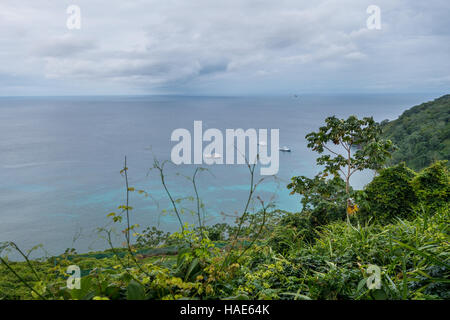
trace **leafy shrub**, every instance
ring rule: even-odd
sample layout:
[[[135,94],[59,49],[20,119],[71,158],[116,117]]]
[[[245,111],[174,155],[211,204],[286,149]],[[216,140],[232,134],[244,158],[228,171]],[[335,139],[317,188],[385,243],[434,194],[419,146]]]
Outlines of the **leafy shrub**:
[[[222,241],[227,239],[227,233],[229,225],[225,223],[219,223],[209,226],[204,226],[204,230],[205,230],[207,234],[209,239],[212,241]]]
[[[234,290],[233,295],[241,294],[254,299],[270,298],[275,299],[440,299],[449,299],[450,286],[448,279],[450,275],[448,252],[449,252],[449,209],[442,208],[433,215],[415,215],[415,219],[399,221],[384,226],[373,222],[364,226],[354,227],[342,221],[332,223],[320,228],[314,243],[309,243],[302,241],[282,256],[275,251],[273,247],[268,245],[255,247],[249,254],[233,282]],[[369,265],[377,266],[380,271],[380,288],[368,289],[367,282],[370,275]]]
[[[164,244],[168,240],[170,233],[166,233],[161,230],[157,229],[156,227],[152,226],[152,228],[148,227],[138,234],[136,241],[136,245],[140,247],[155,247],[159,245]]]
[[[346,213],[346,203],[347,195],[345,189],[346,185],[342,178],[337,175],[330,179],[326,178],[327,174],[317,175],[312,179],[302,176],[292,178],[292,182],[288,185],[288,189],[292,189],[291,194],[297,193],[303,196],[301,202],[303,206],[302,214],[303,213],[310,218],[312,225],[317,226],[324,225],[334,221],[345,219]]]
[[[366,213],[375,218],[379,221],[385,223],[391,221],[396,217],[405,218],[410,217],[413,212],[413,206],[418,201],[411,183],[412,179],[416,176],[415,172],[405,166],[405,162],[393,167],[382,169],[379,173],[365,188],[365,192],[367,208]]]
[[[443,206],[447,206],[450,199],[450,186],[449,173],[447,167],[447,161],[437,161],[429,167],[422,170],[412,181],[412,185],[417,196],[421,204],[427,209],[436,210]]]

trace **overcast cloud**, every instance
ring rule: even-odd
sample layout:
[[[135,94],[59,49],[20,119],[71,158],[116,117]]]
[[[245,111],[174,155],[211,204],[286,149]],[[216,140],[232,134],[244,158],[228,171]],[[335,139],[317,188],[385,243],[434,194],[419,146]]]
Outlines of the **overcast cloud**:
[[[411,1],[403,0],[308,0],[158,0],[109,1],[103,0],[0,0],[0,95],[161,94],[277,94],[351,92],[447,92],[450,87],[450,0]],[[82,30],[67,30],[67,8],[74,3],[81,8]],[[381,8],[381,30],[370,30],[366,28],[367,7],[373,4]]]

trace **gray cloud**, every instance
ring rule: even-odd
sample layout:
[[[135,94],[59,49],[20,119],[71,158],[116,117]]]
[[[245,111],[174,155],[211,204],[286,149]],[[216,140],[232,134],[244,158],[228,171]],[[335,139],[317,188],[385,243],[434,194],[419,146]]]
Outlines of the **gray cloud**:
[[[65,36],[53,39],[49,39],[43,43],[37,44],[35,51],[36,56],[49,57],[55,57],[63,59],[91,51],[97,48],[94,40],[84,39],[79,40],[70,34],[66,34]]]
[[[138,0],[130,2],[121,2],[77,0],[82,12],[82,29],[69,31],[65,26],[67,17],[66,9],[72,1],[28,0],[3,0],[0,6],[0,95],[29,94],[156,93],[230,94],[261,93],[368,91],[446,91],[450,84],[450,24],[446,16],[450,8],[447,0],[430,0],[425,3],[402,0],[378,0],[382,15],[382,30],[370,30],[366,29],[366,8],[373,3],[365,0],[321,0],[315,1],[283,0],[231,0],[220,2],[205,0],[182,1]]]

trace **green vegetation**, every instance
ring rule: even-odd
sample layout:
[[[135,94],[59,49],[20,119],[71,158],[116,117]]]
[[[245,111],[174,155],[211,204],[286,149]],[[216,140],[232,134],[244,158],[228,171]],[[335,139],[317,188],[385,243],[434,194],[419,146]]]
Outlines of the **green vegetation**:
[[[419,172],[410,169],[403,163],[393,167],[381,169],[389,156],[390,141],[380,139],[379,126],[370,118],[359,120],[353,116],[346,120],[327,118],[327,126],[307,136],[311,148],[321,153],[328,149],[327,141],[344,148],[346,157],[331,149],[327,150],[336,156],[321,155],[317,161],[326,168],[314,178],[294,177],[288,187],[292,193],[302,194],[302,212],[292,213],[278,210],[254,194],[262,180],[255,182],[255,165],[248,165],[250,180],[248,199],[234,224],[206,225],[202,211],[203,205],[196,187],[196,176],[204,170],[196,169],[191,180],[196,195],[190,199],[197,209],[190,212],[198,219],[197,226],[184,223],[182,199],[173,198],[165,182],[164,163],[155,161],[153,169],[157,171],[172,206],[171,210],[180,223],[180,230],[169,235],[151,226],[138,233],[139,226],[131,224],[133,208],[129,205],[129,193],[147,194],[128,185],[127,160],[121,172],[125,180],[126,203],[118,207],[121,212],[112,212],[107,216],[121,229],[126,241],[123,248],[115,248],[111,240],[112,228],[99,230],[112,249],[103,252],[80,255],[69,249],[63,256],[30,261],[28,255],[12,243],[0,244],[0,299],[129,299],[133,300],[154,299],[359,299],[377,300],[384,299],[450,299],[450,242],[449,173],[445,161],[437,162]],[[350,184],[351,172],[366,168],[377,169],[378,174],[364,190],[353,190]],[[78,265],[81,270],[81,288],[69,289],[67,269],[71,265]],[[5,254],[6,250],[17,250],[26,261],[20,262],[10,261]],[[250,211],[252,201],[260,204],[260,210]]]
[[[330,153],[323,155],[316,159],[317,165],[324,165],[324,173],[336,175],[340,173],[345,180],[346,186],[346,193],[350,194],[350,178],[355,172],[367,169],[380,169],[390,155],[393,143],[389,140],[384,140],[380,139],[382,130],[379,124],[374,121],[372,117],[366,117],[361,120],[354,116],[350,116],[347,120],[337,118],[333,116],[325,119],[326,125],[320,128],[318,132],[309,133],[306,137],[308,143],[308,147],[322,155],[326,150]],[[341,149],[337,150],[329,146],[330,142]]]
[[[406,162],[407,166],[413,169],[418,170],[428,166],[436,160],[450,160],[450,95],[445,95],[433,101],[421,104],[406,111],[396,120],[382,123],[384,132],[383,135],[386,139],[391,139],[398,149],[393,155],[390,164],[397,164],[401,162]]]
[[[319,172],[312,180],[304,176],[293,177],[291,182],[287,187],[292,190],[291,194],[298,193],[302,196],[303,214],[310,215],[313,224],[322,225],[338,220],[347,215],[347,220],[352,213],[359,211],[352,197],[358,197],[350,185],[350,179],[355,172],[367,169],[380,169],[390,156],[390,152],[393,148],[392,141],[381,139],[381,126],[371,118],[367,117],[361,120],[352,115],[346,120],[333,117],[327,117],[325,126],[320,127],[319,131],[310,133],[306,136],[308,147],[322,155],[316,161],[318,166],[324,166],[323,172]],[[333,179],[327,179],[328,175],[333,175]]]
[[[414,171],[406,167],[404,163],[399,164],[399,165],[381,170],[379,174],[365,187],[365,204],[367,204],[366,211],[372,216],[382,222],[389,222],[396,218],[409,218],[413,213],[414,206],[417,201],[417,196],[412,185],[412,179],[417,175]]]

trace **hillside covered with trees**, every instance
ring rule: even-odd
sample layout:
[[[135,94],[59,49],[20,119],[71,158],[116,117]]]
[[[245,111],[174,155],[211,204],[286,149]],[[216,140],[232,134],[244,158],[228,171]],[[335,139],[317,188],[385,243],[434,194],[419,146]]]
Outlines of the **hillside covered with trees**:
[[[440,160],[450,160],[450,95],[448,94],[432,101],[424,103],[414,107],[404,112],[398,119],[389,122],[385,121],[382,123],[383,129],[383,137],[391,140],[399,148],[393,155],[390,164],[397,164],[403,161],[411,168],[418,170],[430,165],[433,161]]]

